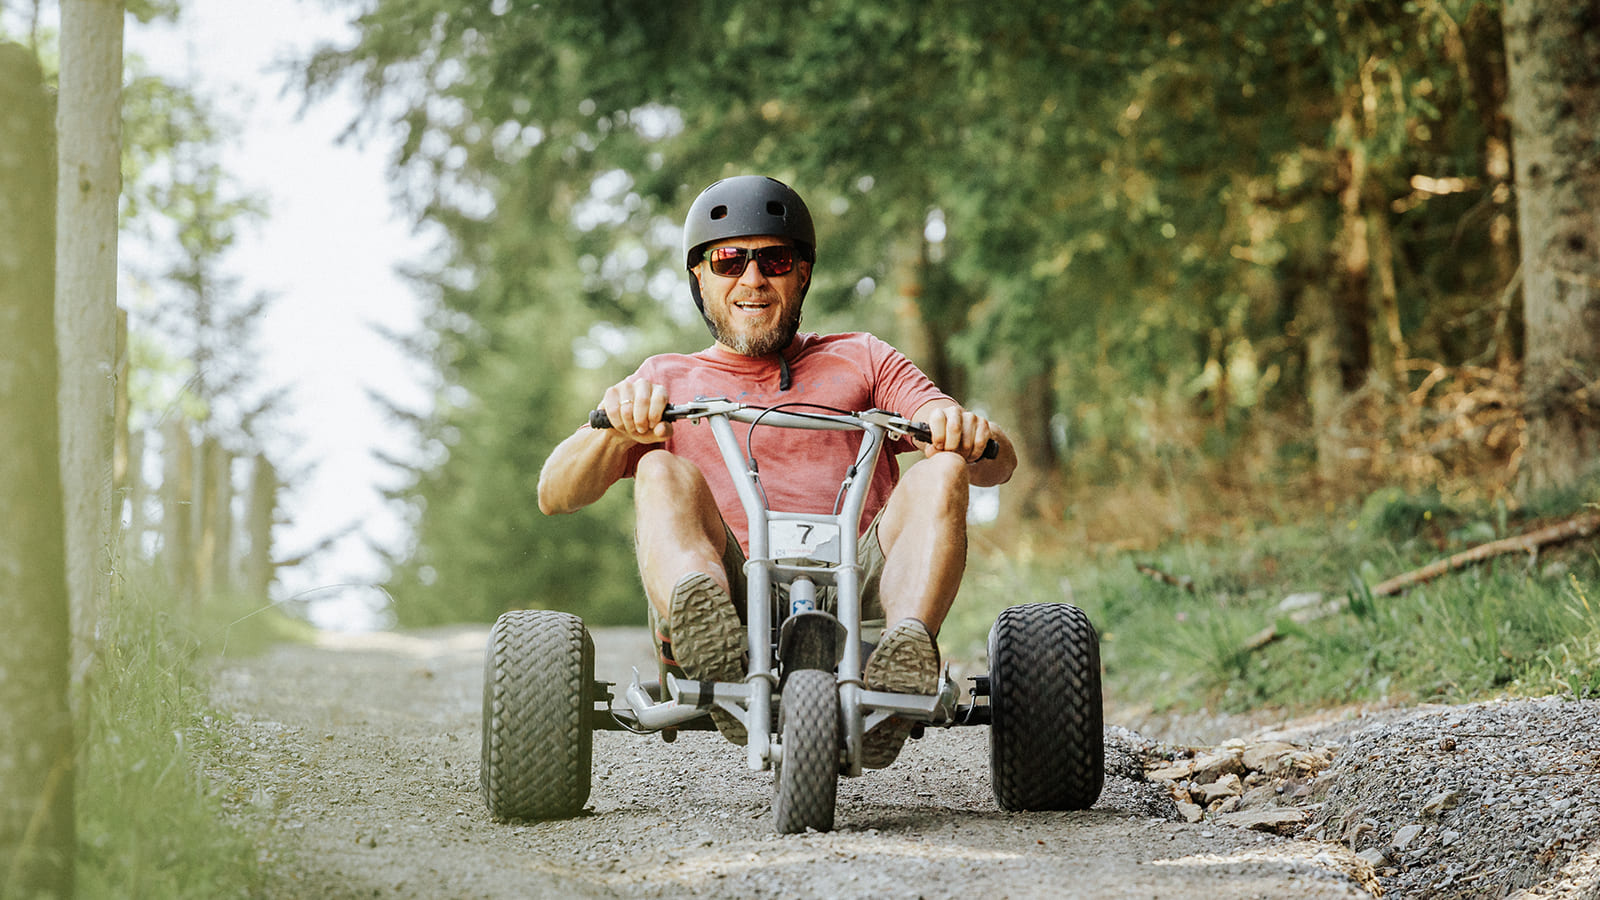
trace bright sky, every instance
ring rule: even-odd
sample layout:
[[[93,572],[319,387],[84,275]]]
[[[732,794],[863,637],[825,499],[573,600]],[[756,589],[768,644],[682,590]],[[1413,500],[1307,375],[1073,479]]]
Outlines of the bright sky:
[[[266,197],[269,220],[246,231],[221,269],[238,279],[241,297],[265,291],[275,296],[258,334],[267,383],[293,386],[276,460],[283,472],[305,471],[295,489],[282,498],[287,523],[276,530],[277,556],[293,555],[352,525],[360,526],[311,565],[281,573],[277,597],[314,597],[316,621],[330,627],[368,627],[374,622],[369,610],[386,600],[372,585],[383,573],[367,542],[398,548],[402,535],[400,521],[381,499],[380,488],[396,478],[372,453],[377,447],[402,458],[411,457],[406,432],[392,425],[366,394],[370,388],[415,410],[426,404],[425,373],[380,335],[374,326],[405,334],[418,329],[418,302],[394,269],[401,261],[419,259],[429,247],[394,210],[386,177],[387,139],[339,146],[336,138],[356,113],[348,94],[322,102],[304,113],[280,63],[325,40],[349,41],[348,11],[330,15],[326,4],[312,0],[182,0],[183,16],[177,25],[128,26],[126,50],[144,57],[151,69],[192,85],[243,130],[223,151],[224,165],[242,190]]]

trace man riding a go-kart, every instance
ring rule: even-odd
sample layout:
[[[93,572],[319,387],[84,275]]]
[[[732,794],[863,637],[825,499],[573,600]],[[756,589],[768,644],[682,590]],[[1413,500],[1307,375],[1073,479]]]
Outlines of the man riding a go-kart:
[[[656,355],[606,392],[592,420],[553,450],[539,477],[539,506],[547,514],[573,512],[599,499],[619,478],[634,478],[638,560],[661,660],[662,682],[647,692],[635,678],[625,710],[592,708],[610,695],[592,680],[592,647],[580,623],[502,618],[491,638],[485,692],[484,790],[492,812],[508,819],[571,814],[572,796],[551,803],[522,796],[551,787],[545,773],[524,772],[517,755],[546,754],[541,713],[516,707],[546,701],[517,697],[520,668],[545,665],[523,643],[571,647],[582,739],[569,753],[584,770],[569,794],[587,799],[590,727],[668,732],[709,715],[722,735],[746,748],[752,768],[779,768],[778,827],[782,831],[832,827],[834,778],[891,765],[914,726],[989,723],[988,707],[958,706],[935,641],[966,570],[968,487],[1004,484],[1018,465],[1013,445],[999,427],[942,392],[899,351],[868,333],[800,334],[799,323],[818,247],[811,215],[796,191],[769,177],[740,176],[713,183],[692,203],[683,234],[691,292],[716,342],[698,353]],[[1087,806],[1099,792],[1099,657],[1091,627],[1076,609],[1071,610],[1071,672],[1073,703],[1094,772],[1060,806]],[[1059,678],[1054,649],[1023,650],[1018,679]],[[1056,629],[1052,621],[1019,620],[1011,629],[1023,643],[1040,641],[1022,633]],[[902,475],[894,456],[915,449],[925,456]],[[876,646],[866,643],[861,623],[883,620]],[[1034,755],[1029,738],[1008,753]],[[1034,685],[1012,690],[1019,703]]]

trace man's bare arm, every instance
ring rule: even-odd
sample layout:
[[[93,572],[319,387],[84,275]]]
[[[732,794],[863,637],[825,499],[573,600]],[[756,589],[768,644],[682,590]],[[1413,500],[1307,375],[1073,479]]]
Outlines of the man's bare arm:
[[[594,430],[586,426],[558,445],[542,467],[538,484],[538,501],[541,512],[548,515],[573,512],[598,500],[624,474],[628,453],[636,443],[609,430]]]
[[[545,514],[570,513],[595,502],[626,472],[628,454],[638,445],[664,442],[671,435],[671,425],[661,419],[668,402],[665,388],[643,380],[623,382],[608,389],[600,405],[614,425],[611,429],[582,428],[555,448],[541,470],[538,486],[539,508]]]

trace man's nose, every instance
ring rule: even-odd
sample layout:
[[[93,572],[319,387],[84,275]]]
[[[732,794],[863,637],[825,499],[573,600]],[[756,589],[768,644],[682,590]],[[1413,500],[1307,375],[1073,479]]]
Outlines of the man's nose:
[[[755,286],[765,283],[769,280],[760,270],[760,266],[753,257],[746,262],[745,268],[739,279],[739,283]]]

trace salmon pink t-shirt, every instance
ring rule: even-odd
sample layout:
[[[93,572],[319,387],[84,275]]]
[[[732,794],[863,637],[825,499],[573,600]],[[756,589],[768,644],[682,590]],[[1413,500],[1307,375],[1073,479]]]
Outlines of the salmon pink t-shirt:
[[[780,391],[780,365],[776,355],[756,358],[735,354],[718,346],[693,354],[662,354],[647,359],[632,377],[667,386],[669,403],[684,403],[700,398],[722,398],[762,408],[789,403],[813,404],[852,413],[878,408],[909,417],[928,401],[947,398],[918,367],[887,343],[867,333],[799,334],[782,354],[791,372],[790,390]],[[769,508],[782,511],[832,514],[841,481],[860,448],[861,432],[805,430],[758,426],[749,448],[757,463]],[[748,553],[748,522],[708,423],[679,421],[666,443],[637,446],[628,460],[625,477],[633,477],[638,459],[653,449],[664,449],[694,463],[705,476],[725,521]],[[910,440],[889,440],[873,472],[860,526],[863,530],[881,510],[900,475],[895,454],[917,449]],[[735,422],[733,427],[743,446],[752,426]]]

